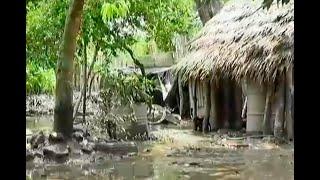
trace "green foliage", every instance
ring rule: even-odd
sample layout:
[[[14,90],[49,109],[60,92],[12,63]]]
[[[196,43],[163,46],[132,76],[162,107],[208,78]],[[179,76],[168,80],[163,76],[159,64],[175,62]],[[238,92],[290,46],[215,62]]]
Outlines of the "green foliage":
[[[173,50],[174,48],[172,43],[172,39],[175,33],[186,35],[193,33],[198,27],[196,17],[195,4],[193,0],[169,0],[165,1],[161,0],[126,0],[124,1],[110,1],[102,6],[102,12],[103,20],[110,22],[114,22],[116,20],[122,19],[127,26],[132,26],[140,29],[144,31],[148,32],[149,39],[154,39],[160,49],[167,51],[168,50]]]
[[[77,43],[77,56],[78,63],[82,63],[83,49],[84,43],[88,44],[92,44],[96,47],[106,56],[112,55],[115,56],[122,52],[126,52],[126,48],[130,47],[134,52],[135,56],[143,56],[149,53],[148,42],[155,41],[160,49],[165,50],[172,50],[173,46],[171,40],[175,33],[188,34],[193,33],[196,14],[193,0],[169,0],[165,1],[157,0],[153,1],[147,0],[86,0],[84,8],[81,31]],[[26,32],[27,36],[26,40],[27,64],[29,64],[27,70],[32,66],[39,68],[37,75],[45,72],[54,71],[58,57],[59,48],[61,43],[66,15],[68,8],[69,0],[54,1],[48,0],[29,0],[27,3],[27,25]],[[35,82],[36,76],[30,75],[28,84],[29,92],[37,92],[41,91],[37,85],[30,85],[31,81]],[[146,32],[148,39],[144,33],[142,39],[137,35],[137,31]],[[33,91],[29,88],[37,88]]]
[[[66,0],[56,1],[58,0],[39,0],[37,1],[30,1],[27,5],[27,15],[26,19],[27,23],[26,32],[26,43],[27,61],[31,61],[42,66],[44,68],[55,68],[56,61],[58,57],[58,52],[63,32],[65,19],[66,15],[66,11],[68,7],[68,1]]]
[[[125,75],[121,73],[109,72],[108,71],[103,73],[104,84],[101,93],[102,95],[106,94],[111,93],[110,98],[113,98],[112,102],[118,102],[123,105],[127,104],[131,104],[135,102],[146,102],[146,103],[151,105],[152,101],[151,103],[152,98],[151,94],[155,85],[153,80],[150,80],[140,75]]]
[[[155,0],[151,1],[147,0],[129,0],[131,5],[130,7],[130,11],[132,15],[143,17],[146,24],[145,27],[146,31],[149,33],[150,39],[154,39],[160,49],[166,51],[174,49],[173,45],[171,41],[175,33],[186,35],[191,34],[194,30],[199,28],[197,21],[197,17],[196,13],[195,4],[193,0],[165,0],[167,1],[159,0]]]
[[[144,56],[150,53],[149,50],[149,43],[144,40],[140,40],[138,41],[134,44],[132,45],[132,49],[138,57]]]
[[[42,67],[32,63],[28,63],[30,64],[27,64],[27,74],[26,87],[27,93],[46,93],[53,94],[54,92],[55,85],[56,81],[55,77],[55,73],[54,69],[50,69],[46,70],[42,68]]]
[[[129,10],[129,8],[126,2],[122,0],[121,1],[117,1],[114,3],[105,3],[102,5],[102,9],[101,11],[104,22],[106,22],[117,18],[121,18],[126,16]]]
[[[94,126],[102,128],[104,131],[111,128],[108,125],[112,124],[117,130],[119,132],[125,133],[123,126],[123,122],[133,122],[137,120],[133,113],[133,107],[134,103],[139,102],[145,102],[150,108],[152,104],[152,98],[151,94],[155,86],[154,80],[148,80],[147,78],[140,75],[125,75],[121,73],[113,72],[107,68],[103,73],[103,87],[99,95],[101,99],[100,104],[102,111],[100,115],[99,121],[95,122]],[[126,113],[114,113],[119,109],[120,109]]]

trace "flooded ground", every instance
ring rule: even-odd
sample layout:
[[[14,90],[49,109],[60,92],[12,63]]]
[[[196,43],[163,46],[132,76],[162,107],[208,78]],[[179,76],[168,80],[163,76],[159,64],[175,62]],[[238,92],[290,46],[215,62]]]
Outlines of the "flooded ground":
[[[126,157],[116,156],[108,156],[104,154],[97,155],[95,160],[81,158],[81,160],[63,164],[42,163],[36,164],[27,164],[27,173],[26,175],[28,179],[158,179],[162,180],[187,179],[205,180],[214,179],[260,179],[288,180],[293,179],[293,145],[277,146],[272,144],[264,143],[254,139],[246,140],[250,147],[239,149],[232,149],[218,145],[213,137],[213,133],[206,135],[192,132],[191,128],[167,127],[160,127],[154,128],[153,134],[161,139],[161,141],[153,142],[138,142],[139,151],[138,155]],[[52,127],[51,116],[39,118],[27,118],[27,128],[32,131],[41,129],[48,130]]]

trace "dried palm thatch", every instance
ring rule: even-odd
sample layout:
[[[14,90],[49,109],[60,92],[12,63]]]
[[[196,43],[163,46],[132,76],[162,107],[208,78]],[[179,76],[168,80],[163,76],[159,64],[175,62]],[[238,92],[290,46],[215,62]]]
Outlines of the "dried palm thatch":
[[[218,15],[209,20],[199,34],[189,44],[189,53],[176,64],[173,69],[176,73],[180,72],[184,81],[190,78],[200,78],[201,80],[207,78],[214,79],[224,77],[234,79],[238,82],[246,78],[248,78],[260,84],[274,83],[290,66],[293,66],[294,43],[294,15],[293,1],[285,5],[281,5],[273,4],[269,10],[260,8],[261,2],[249,0],[237,0],[228,2]]]

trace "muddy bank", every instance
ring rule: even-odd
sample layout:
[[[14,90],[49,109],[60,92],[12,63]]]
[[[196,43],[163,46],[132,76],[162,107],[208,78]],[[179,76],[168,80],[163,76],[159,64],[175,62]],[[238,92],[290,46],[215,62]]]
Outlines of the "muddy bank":
[[[152,126],[151,130],[151,134],[158,138],[156,141],[136,141],[130,142],[126,141],[113,142],[107,139],[101,139],[93,137],[92,139],[86,137],[82,139],[79,135],[74,135],[72,143],[68,143],[59,149],[56,156],[62,156],[67,153],[70,153],[66,161],[60,162],[48,158],[38,157],[42,155],[34,153],[34,159],[27,162],[27,172],[26,176],[35,179],[52,178],[59,179],[131,179],[134,177],[140,179],[253,179],[293,179],[293,146],[289,144],[278,144],[269,137],[247,137],[242,133],[223,130],[206,134],[195,132],[186,123],[177,127],[173,124]],[[97,143],[101,143],[105,147],[101,150],[93,149],[83,149],[83,145],[91,145]],[[50,144],[46,150],[42,147],[42,153],[46,152],[44,156],[48,156],[53,147]],[[104,145],[109,143],[118,146],[116,151],[108,151],[113,148]],[[227,146],[231,143],[236,144],[245,144],[248,146]],[[123,147],[131,143],[135,144],[132,149]],[[123,153],[117,153],[120,147],[124,149]]]
[[[27,135],[26,142],[26,162],[32,162],[37,164],[46,163],[63,163],[70,162],[79,158],[83,160],[83,157],[87,157],[94,158],[97,152],[108,154],[123,156],[138,152],[137,146],[135,142],[129,141],[112,140],[105,138],[100,138],[91,135],[87,129],[83,128],[75,128],[71,138],[66,138],[61,134],[53,132],[49,133],[45,133],[41,131],[37,133]]]

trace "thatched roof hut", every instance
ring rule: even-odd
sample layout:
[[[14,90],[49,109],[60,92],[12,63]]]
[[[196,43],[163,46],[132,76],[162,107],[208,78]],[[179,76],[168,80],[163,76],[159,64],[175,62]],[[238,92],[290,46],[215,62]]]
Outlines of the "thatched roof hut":
[[[198,78],[203,79],[208,78],[213,79],[225,76],[234,79],[239,82],[247,77],[257,83],[272,83],[291,66],[293,66],[294,42],[294,11],[293,0],[284,5],[274,3],[269,10],[261,8],[261,2],[249,0],[236,0],[228,2],[222,10],[208,22],[201,31],[189,44],[189,52],[174,68],[176,72],[181,72],[183,81],[192,78]]]

